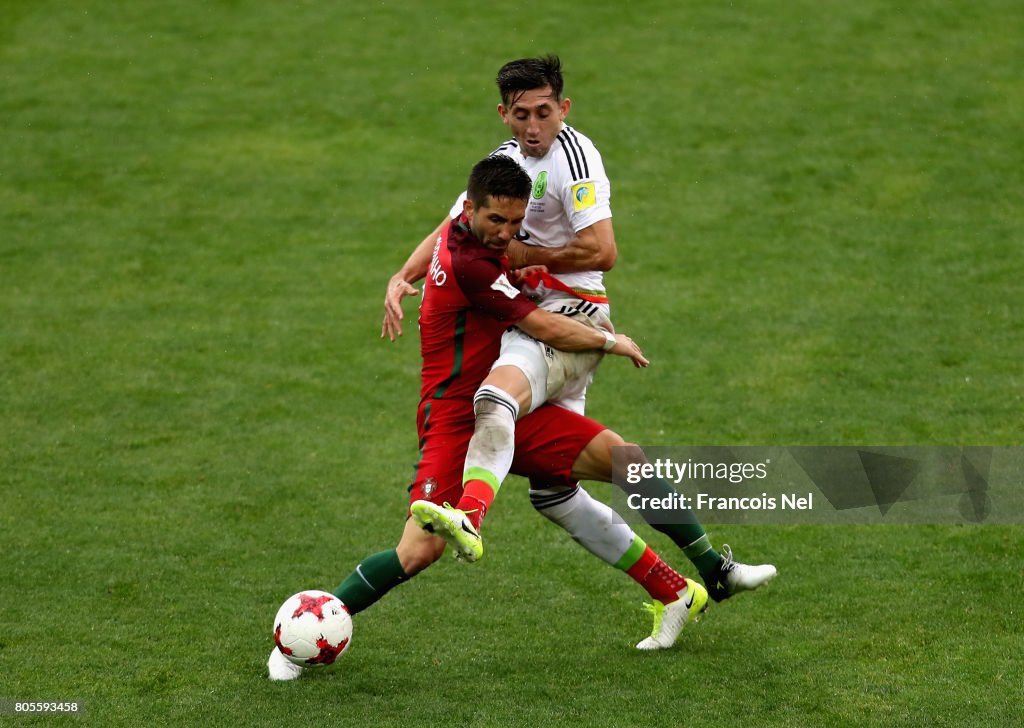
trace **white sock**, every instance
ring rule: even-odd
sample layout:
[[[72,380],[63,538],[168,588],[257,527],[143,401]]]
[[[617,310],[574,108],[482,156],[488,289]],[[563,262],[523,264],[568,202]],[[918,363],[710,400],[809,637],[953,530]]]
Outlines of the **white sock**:
[[[482,480],[489,483],[496,491],[509,472],[514,455],[515,437],[515,424],[519,410],[518,403],[508,394],[499,388],[489,385],[481,385],[474,397],[474,410],[476,417],[475,430],[468,447],[464,471],[464,482],[469,479]]]
[[[564,529],[583,547],[607,563],[615,566],[634,542],[635,534],[631,527],[615,514],[609,506],[595,499],[583,488],[577,485],[576,487],[562,486],[540,489],[530,488],[530,501],[541,514]]]

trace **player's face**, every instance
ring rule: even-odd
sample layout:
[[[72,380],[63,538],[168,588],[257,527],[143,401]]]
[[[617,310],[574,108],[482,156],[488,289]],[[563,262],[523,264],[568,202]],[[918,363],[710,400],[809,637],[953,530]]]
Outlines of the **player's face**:
[[[502,254],[520,229],[526,214],[526,200],[506,197],[488,197],[485,203],[479,207],[474,207],[470,200],[465,201],[464,210],[468,219],[471,232],[486,247]]]
[[[511,130],[525,156],[538,158],[545,156],[561,130],[563,122],[569,111],[571,103],[567,97],[560,101],[554,97],[551,87],[547,86],[526,91],[507,108],[499,103],[498,110],[503,121]]]

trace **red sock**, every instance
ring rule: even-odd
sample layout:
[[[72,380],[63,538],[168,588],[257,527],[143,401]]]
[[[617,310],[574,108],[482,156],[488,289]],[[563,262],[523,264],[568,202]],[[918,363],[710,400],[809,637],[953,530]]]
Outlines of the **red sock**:
[[[469,480],[464,485],[464,491],[456,507],[467,512],[467,516],[473,526],[479,530],[483,518],[496,495],[491,485],[481,480]]]
[[[644,588],[652,598],[666,604],[676,601],[679,597],[679,592],[686,589],[686,579],[667,564],[648,546],[637,562],[627,570],[628,574]]]

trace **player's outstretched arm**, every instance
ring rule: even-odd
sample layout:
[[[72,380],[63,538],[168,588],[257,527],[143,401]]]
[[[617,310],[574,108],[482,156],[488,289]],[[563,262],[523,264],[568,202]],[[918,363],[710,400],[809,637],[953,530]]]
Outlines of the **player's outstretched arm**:
[[[636,343],[629,337],[623,334],[615,334],[591,327],[565,316],[537,308],[515,325],[530,336],[557,349],[570,352],[600,349],[612,354],[630,358],[636,367],[646,367],[649,363]]]
[[[544,265],[553,273],[562,273],[611,270],[617,259],[617,248],[611,219],[608,218],[582,229],[565,245],[560,247],[542,247],[514,241],[508,246],[507,255],[513,268],[519,268],[534,265]]]
[[[381,332],[381,338],[387,337],[392,341],[403,334],[401,323],[404,317],[401,304],[402,298],[418,295],[418,291],[412,284],[424,278],[429,267],[432,253],[438,239],[451,219],[446,217],[437,228],[419,243],[400,270],[391,277],[388,283],[384,303],[384,315]]]

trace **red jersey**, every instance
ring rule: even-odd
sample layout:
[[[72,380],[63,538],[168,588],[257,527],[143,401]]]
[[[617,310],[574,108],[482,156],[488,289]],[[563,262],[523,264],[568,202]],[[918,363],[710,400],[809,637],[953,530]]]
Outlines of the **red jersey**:
[[[538,307],[508,281],[509,268],[507,258],[483,246],[471,232],[466,217],[462,215],[451,223],[438,239],[424,287],[419,320],[422,362],[421,379],[421,401],[463,399],[470,401],[498,356],[502,333]]]

